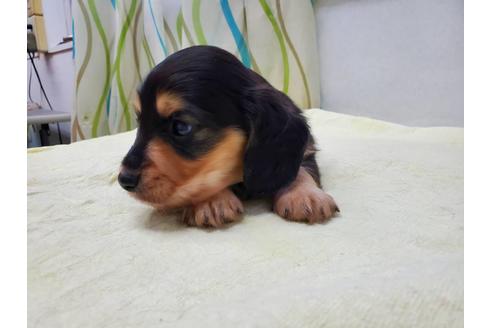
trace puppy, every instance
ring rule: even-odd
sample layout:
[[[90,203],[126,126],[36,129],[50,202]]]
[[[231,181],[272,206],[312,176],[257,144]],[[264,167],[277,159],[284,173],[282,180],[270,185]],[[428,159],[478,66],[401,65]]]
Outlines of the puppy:
[[[321,222],[333,216],[338,208],[332,197],[321,190],[319,170],[315,158],[316,149],[308,126],[298,107],[283,93],[277,90],[258,74],[242,65],[240,61],[231,54],[219,48],[210,46],[195,46],[177,52],[168,57],[151,71],[139,89],[136,107],[138,126],[136,140],[123,160],[118,178],[119,184],[133,196],[159,209],[183,209],[182,218],[187,225],[217,227],[240,219],[244,208],[240,199],[264,197],[273,198],[273,210],[284,219],[313,223]]]

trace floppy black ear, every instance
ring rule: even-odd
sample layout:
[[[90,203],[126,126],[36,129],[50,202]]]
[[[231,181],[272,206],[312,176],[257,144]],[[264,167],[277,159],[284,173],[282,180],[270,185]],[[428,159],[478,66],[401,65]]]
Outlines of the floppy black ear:
[[[243,183],[249,193],[255,195],[270,195],[291,183],[296,177],[302,161],[309,135],[309,128],[304,118],[295,104],[283,93],[268,85],[267,86],[249,90],[243,98],[243,107],[249,122],[249,138],[245,154]]]

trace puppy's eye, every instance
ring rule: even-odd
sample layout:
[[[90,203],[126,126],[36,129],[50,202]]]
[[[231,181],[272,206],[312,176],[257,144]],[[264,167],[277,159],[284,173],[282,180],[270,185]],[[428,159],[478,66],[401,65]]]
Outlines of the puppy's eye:
[[[184,136],[190,134],[192,130],[192,126],[191,125],[179,120],[174,120],[172,124],[172,130],[175,135],[180,136]]]

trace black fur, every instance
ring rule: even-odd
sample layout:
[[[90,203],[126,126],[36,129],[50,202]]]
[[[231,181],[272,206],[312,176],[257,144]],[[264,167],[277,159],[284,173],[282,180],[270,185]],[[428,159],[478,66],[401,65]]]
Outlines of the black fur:
[[[242,102],[245,115],[248,121],[248,127],[249,137],[244,160],[244,185],[247,191],[255,195],[269,195],[292,182],[295,178],[302,162],[309,135],[309,128],[300,112],[293,102],[283,93],[266,83],[246,91]]]
[[[238,193],[250,196],[268,196],[291,183],[296,177],[302,164],[319,184],[319,174],[313,153],[304,156],[307,147],[314,143],[308,125],[297,106],[283,93],[277,90],[255,72],[243,66],[241,62],[231,54],[219,48],[210,46],[195,46],[176,52],[155,67],[146,78],[139,91],[142,110],[139,119],[139,127],[135,143],[122,163],[135,171],[145,162],[145,146],[153,138],[161,138],[174,147],[179,154],[187,158],[194,159],[198,158],[209,150],[219,141],[224,128],[233,127],[244,131],[248,139],[244,160],[244,181],[232,189]],[[160,92],[169,92],[178,96],[184,101],[184,108],[169,117],[161,117],[155,109],[156,95]],[[177,137],[170,133],[171,126],[176,118],[193,125],[193,133],[185,137]]]

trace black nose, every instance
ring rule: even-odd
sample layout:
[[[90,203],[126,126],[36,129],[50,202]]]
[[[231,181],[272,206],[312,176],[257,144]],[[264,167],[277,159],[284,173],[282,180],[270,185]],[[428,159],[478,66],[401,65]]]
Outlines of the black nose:
[[[140,177],[140,175],[129,171],[123,170],[122,170],[118,176],[118,181],[121,186],[121,187],[130,192],[134,191],[138,184]]]

